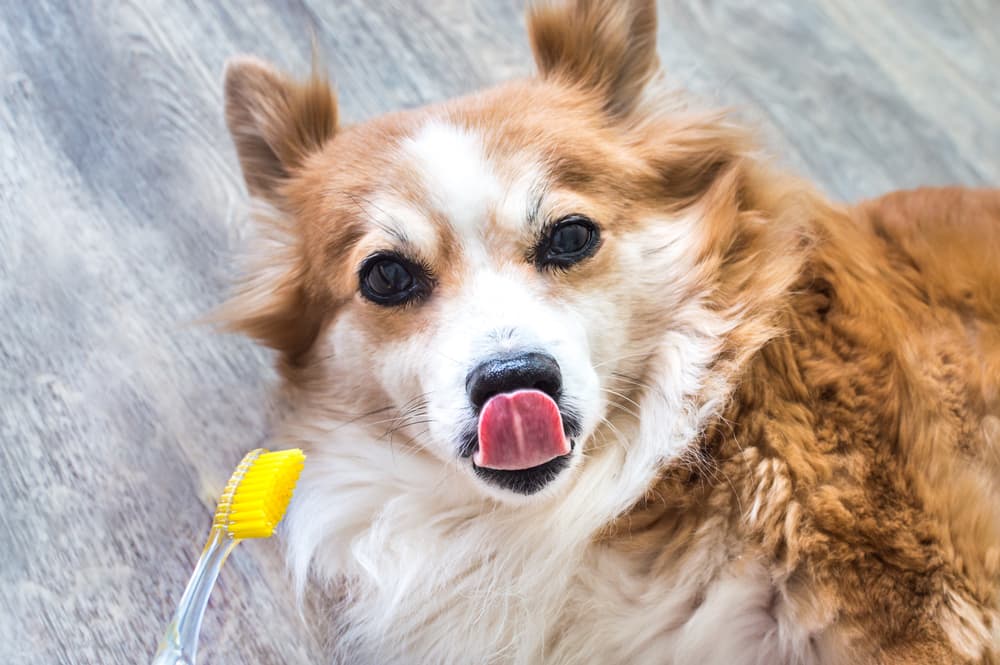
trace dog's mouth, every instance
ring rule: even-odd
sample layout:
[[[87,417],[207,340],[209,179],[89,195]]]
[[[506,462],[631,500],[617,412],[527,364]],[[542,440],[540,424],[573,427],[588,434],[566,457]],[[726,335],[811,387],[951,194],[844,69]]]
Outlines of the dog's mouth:
[[[484,480],[505,489],[522,494],[531,494],[539,491],[568,467],[575,444],[574,437],[579,435],[579,418],[572,412],[560,408],[555,399],[540,390],[531,389],[493,395],[481,408],[475,430],[467,432],[460,454],[470,458],[475,473]]]
[[[535,467],[518,470],[502,470],[480,467],[473,462],[473,468],[477,476],[495,485],[519,494],[528,495],[536,493],[547,485],[566,469],[570,461],[570,452]],[[571,452],[575,444],[571,440],[570,445]]]

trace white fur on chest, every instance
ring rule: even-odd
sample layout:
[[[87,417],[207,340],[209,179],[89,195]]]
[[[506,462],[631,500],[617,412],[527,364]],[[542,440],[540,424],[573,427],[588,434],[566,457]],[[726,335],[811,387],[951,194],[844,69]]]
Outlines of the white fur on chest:
[[[668,663],[702,665],[717,663],[811,663],[809,636],[775,612],[773,586],[762,564],[740,558],[725,545],[722,529],[703,535],[683,559],[651,576],[635,558],[590,540],[594,527],[584,493],[565,496],[556,511],[527,507],[516,510],[458,507],[451,493],[461,494],[461,475],[442,472],[439,464],[410,454],[395,454],[376,446],[352,446],[353,457],[315,455],[306,471],[291,512],[288,532],[290,555],[301,584],[306,584],[308,565],[319,580],[347,580],[350,599],[335,612],[337,623],[329,627],[339,661],[355,663]],[[387,475],[397,486],[386,485]]]

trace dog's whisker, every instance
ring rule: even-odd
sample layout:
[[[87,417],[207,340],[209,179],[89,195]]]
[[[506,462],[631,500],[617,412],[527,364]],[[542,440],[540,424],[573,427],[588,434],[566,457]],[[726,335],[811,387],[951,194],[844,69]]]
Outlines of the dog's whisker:
[[[602,388],[603,392],[612,395],[621,399],[633,405],[638,409],[641,410],[641,405],[630,398],[626,395],[617,391],[613,390],[609,388]],[[639,417],[637,413],[630,411],[628,412],[637,417]]]
[[[651,352],[644,350],[620,355],[602,361],[593,365],[594,369],[599,369],[611,364],[616,364],[626,360],[630,360],[638,358],[648,358],[651,356]]]
[[[642,390],[647,390],[652,388],[650,383],[642,381],[635,377],[622,373],[612,371],[611,376],[619,381],[636,387]]]

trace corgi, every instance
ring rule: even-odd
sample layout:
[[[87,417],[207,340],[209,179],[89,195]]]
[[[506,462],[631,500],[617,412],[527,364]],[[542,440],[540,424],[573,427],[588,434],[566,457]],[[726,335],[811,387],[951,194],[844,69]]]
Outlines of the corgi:
[[[305,448],[309,458],[285,526],[289,566],[332,663],[554,664],[997,663],[1000,652],[1000,191],[924,188],[848,207],[828,201],[814,187],[769,165],[750,134],[723,113],[701,110],[666,82],[655,51],[656,13],[651,0],[568,0],[531,6],[526,23],[538,75],[449,101],[348,126],[339,122],[335,95],[320,73],[300,82],[251,57],[231,60],[225,75],[225,112],[262,236],[246,279],[220,314],[228,326],[275,350],[289,411],[275,438]]]

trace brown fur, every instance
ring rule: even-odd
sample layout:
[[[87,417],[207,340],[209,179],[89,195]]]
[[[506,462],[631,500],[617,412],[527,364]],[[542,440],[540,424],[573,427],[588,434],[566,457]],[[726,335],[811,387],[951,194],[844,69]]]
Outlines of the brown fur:
[[[851,635],[849,655],[857,662],[916,663],[995,662],[997,646],[992,637],[1000,576],[1000,488],[997,483],[1000,442],[997,359],[1000,355],[1000,262],[996,250],[1000,235],[1000,192],[953,189],[899,192],[847,211],[830,210],[811,221],[816,240],[797,284],[780,311],[783,334],[765,345],[743,369],[732,403],[705,438],[701,464],[692,470],[673,469],[634,512],[623,519],[613,538],[650,557],[650,566],[671,565],[701,526],[721,522],[739,544],[736,550],[769,560],[776,585],[775,613],[811,605],[820,610],[815,640],[831,629]],[[948,630],[961,636],[959,650]]]

